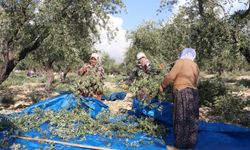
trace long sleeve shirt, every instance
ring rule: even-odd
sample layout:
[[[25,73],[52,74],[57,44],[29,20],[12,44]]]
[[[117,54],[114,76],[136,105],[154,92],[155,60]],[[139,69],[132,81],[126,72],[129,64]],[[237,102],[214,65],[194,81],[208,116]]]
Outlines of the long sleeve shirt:
[[[99,77],[100,79],[104,79],[104,71],[103,67],[98,65],[94,66],[93,66],[88,63],[84,64],[80,69],[79,68],[78,75],[82,76],[87,75],[95,75]]]
[[[173,89],[178,90],[180,90],[186,88],[186,87],[197,88],[198,81],[199,75],[199,69],[197,65],[194,61],[187,59],[180,59],[176,61],[175,64],[171,70],[165,77],[161,85],[164,88],[168,85],[173,82]]]
[[[157,71],[151,63],[147,63],[146,65],[142,66],[141,64],[137,64],[130,74],[129,75],[129,76],[126,80],[126,84],[130,84],[139,77],[139,72],[142,71],[147,74],[154,75],[152,74],[156,74],[158,73]]]

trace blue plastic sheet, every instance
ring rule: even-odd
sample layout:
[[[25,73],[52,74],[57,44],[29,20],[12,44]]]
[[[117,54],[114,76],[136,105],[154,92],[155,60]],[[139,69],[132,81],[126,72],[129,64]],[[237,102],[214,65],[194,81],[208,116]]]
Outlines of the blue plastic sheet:
[[[135,138],[114,138],[110,139],[110,138],[104,135],[86,135],[86,140],[81,139],[80,137],[76,137],[72,139],[68,140],[64,140],[56,136],[52,135],[49,131],[50,125],[45,123],[40,126],[41,131],[48,131],[48,133],[46,134],[31,130],[27,132],[22,132],[22,136],[35,137],[49,139],[59,141],[63,141],[76,144],[80,144],[92,146],[97,146],[107,148],[123,150],[128,149],[134,149],[138,150],[147,149],[152,149],[161,150],[166,149],[164,143],[161,138],[147,136],[143,133],[139,133],[132,136]],[[56,111],[60,110],[65,109],[70,111],[77,106],[77,100],[73,94],[69,93],[65,93],[57,97],[45,100],[26,108],[23,113],[31,114],[35,108],[40,108],[46,111],[51,110]],[[34,141],[27,140],[16,138],[11,138],[10,134],[8,137],[4,134],[7,130],[0,132],[0,139],[9,138],[9,147],[13,144],[20,144],[26,148],[23,149],[33,150],[39,148],[45,149],[51,148],[51,143],[41,143]],[[81,105],[80,107],[88,111],[90,116],[94,118],[98,114],[104,110],[108,110],[108,106],[94,98],[82,98]],[[53,147],[55,149],[82,149],[80,148],[67,146],[58,144],[54,144]],[[121,118],[111,118],[110,121],[114,121],[125,120],[122,116]],[[7,147],[3,149],[10,149]]]
[[[250,130],[249,128],[245,128],[234,125],[222,123],[215,123],[199,122],[198,141],[196,146],[195,149],[200,150],[212,150],[210,149],[217,150],[249,150],[250,148]],[[171,103],[167,102],[161,102],[156,100],[152,100],[150,104],[146,107],[141,104],[139,100],[135,99],[133,101],[133,108],[137,114],[138,115],[144,115],[154,117],[155,119],[160,121],[164,123],[170,130],[165,140],[167,145],[173,145],[174,143],[174,132],[172,124],[173,119],[172,118],[172,110],[171,112],[173,106]]]
[[[35,108],[39,108],[45,111],[49,111],[50,110],[54,111],[58,111],[62,109],[66,110],[70,110],[74,109],[77,105],[77,100],[74,95],[73,93],[66,93],[56,97],[42,101],[24,109],[23,112],[26,113],[30,114]],[[88,97],[81,97],[81,105],[80,107],[85,109],[89,114],[92,118],[95,118],[99,112],[108,109],[108,106],[98,100],[94,98]]]
[[[115,92],[113,93],[109,96],[102,96],[102,100],[114,101],[117,100],[123,100],[126,96],[127,93],[125,92]]]
[[[86,97],[88,98],[84,98],[83,97],[84,101],[82,101],[81,106],[81,108],[83,108],[88,111],[89,115],[93,118],[97,118],[96,117],[101,111],[109,109],[107,108],[109,107],[100,101],[94,98]]]
[[[174,145],[174,138],[172,111],[173,107],[171,103],[167,102],[161,102],[157,100],[152,100],[149,105],[145,106],[138,100],[134,98],[133,103],[133,110],[132,114],[139,116],[148,116],[153,117],[157,120],[163,123],[167,126],[170,131],[167,135],[165,141],[165,145],[160,138],[154,137],[149,137],[142,133],[135,134],[133,138],[113,138],[111,139],[102,135],[86,135],[86,140],[82,140],[79,136],[69,140],[64,140],[49,133],[45,135],[40,133],[36,131],[32,131],[24,132],[22,136],[45,138],[54,140],[86,145],[105,147],[107,148],[123,150],[124,149],[134,149],[139,150],[148,149],[161,150],[166,149],[166,145]],[[228,124],[220,123],[213,123],[199,122],[199,128],[198,141],[195,149],[200,150],[204,150],[208,149],[219,150],[223,149],[224,150],[248,150],[250,146],[250,129]],[[77,101],[74,95],[69,93],[66,93],[61,95],[54,98],[45,100],[38,103],[25,109],[24,112],[29,114],[33,112],[31,111],[36,108],[40,108],[46,111],[49,110],[57,111],[61,109],[65,109],[69,111],[77,106]],[[5,132],[7,132],[7,128],[6,130],[0,132],[0,139],[9,138],[9,145],[16,144],[20,144],[31,150],[39,148],[45,149],[51,147],[51,144],[47,143],[41,143],[33,141],[28,141],[23,139],[13,138],[9,135],[6,138]],[[93,98],[84,98],[81,104],[81,107],[89,112],[90,116],[95,118],[97,114],[104,110],[108,110],[108,106],[97,100]],[[58,144],[52,145],[56,149],[79,149],[81,148],[67,146]],[[124,120],[125,117],[121,116],[117,118],[111,118],[110,121],[115,121]],[[46,124],[41,125],[41,129],[44,131],[48,130],[49,125],[45,123]],[[4,149],[10,149],[8,147]]]
[[[132,104],[132,108],[137,116],[143,115],[152,117],[159,121],[163,123],[167,126],[172,126],[172,108],[173,108],[171,103],[167,102],[160,102],[156,99],[151,100],[151,103],[149,105],[145,106],[138,100],[136,99],[134,99]]]
[[[44,111],[50,111],[50,110],[54,111],[58,111],[62,109],[69,110],[71,110],[77,106],[77,100],[75,98],[74,94],[70,93],[66,94],[63,94],[53,98],[44,100],[37,103],[24,109],[23,112],[26,113],[30,114],[35,108],[39,108],[43,110]]]

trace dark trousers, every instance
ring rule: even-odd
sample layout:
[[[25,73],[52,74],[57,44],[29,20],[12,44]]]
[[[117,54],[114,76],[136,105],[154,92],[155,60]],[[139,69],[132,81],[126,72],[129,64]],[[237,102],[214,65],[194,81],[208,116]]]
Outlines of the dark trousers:
[[[186,88],[181,90],[176,90],[173,92],[174,98],[174,122],[175,142],[175,147],[185,149],[190,148],[194,148],[197,141],[198,128],[199,110],[199,99],[198,90],[196,89],[190,88]]]

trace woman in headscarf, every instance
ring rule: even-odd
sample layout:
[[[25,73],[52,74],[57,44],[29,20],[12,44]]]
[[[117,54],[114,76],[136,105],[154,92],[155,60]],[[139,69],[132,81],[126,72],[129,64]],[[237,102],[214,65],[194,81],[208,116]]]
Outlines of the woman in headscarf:
[[[95,77],[90,79],[92,80],[90,85],[84,85],[87,86],[92,86],[90,87],[84,87],[89,89],[94,89],[94,91],[92,91],[84,92],[84,88],[83,89],[79,89],[80,93],[80,95],[87,97],[94,97],[99,100],[101,100],[101,97],[103,93],[103,85],[104,73],[104,69],[100,64],[100,55],[96,53],[92,53],[90,57],[89,62],[84,64],[79,70],[78,73],[78,75],[82,76]],[[88,78],[83,78],[86,80],[91,80]],[[97,83],[98,85],[98,86],[96,85]],[[92,85],[93,83],[93,87]],[[99,83],[101,84],[98,84]],[[97,88],[98,87],[100,88]],[[98,89],[95,89],[96,88]]]
[[[100,78],[101,80],[104,79],[104,70],[102,66],[98,64],[100,61],[100,55],[96,53],[92,53],[90,57],[89,62],[84,64],[79,70],[78,73],[78,75],[82,76],[89,75],[94,75]]]
[[[169,84],[173,83],[174,107],[174,121],[175,143],[175,147],[180,148],[194,148],[197,140],[198,128],[199,106],[199,97],[197,88],[199,73],[199,69],[197,65],[194,61],[196,54],[195,50],[191,48],[186,48],[181,51],[178,59],[173,67],[169,73],[165,77],[163,81],[160,86],[160,92],[162,92]]]
[[[137,53],[136,57],[138,62],[132,71],[129,75],[129,76],[126,80],[126,84],[130,84],[139,77],[139,72],[141,71],[147,74],[152,74],[156,73],[156,70],[155,70],[153,65],[152,65],[147,57],[144,52],[141,52]]]

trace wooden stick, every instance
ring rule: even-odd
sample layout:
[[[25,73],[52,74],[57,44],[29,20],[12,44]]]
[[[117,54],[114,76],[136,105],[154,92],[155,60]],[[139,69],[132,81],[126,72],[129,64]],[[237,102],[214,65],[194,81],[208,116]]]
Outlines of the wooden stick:
[[[90,146],[86,145],[76,144],[65,142],[58,141],[46,139],[36,138],[28,137],[18,136],[14,136],[14,137],[23,139],[28,140],[43,142],[53,143],[58,144],[66,145],[75,147],[86,148],[90,149],[105,150],[112,150],[108,148],[99,147],[95,146]]]

